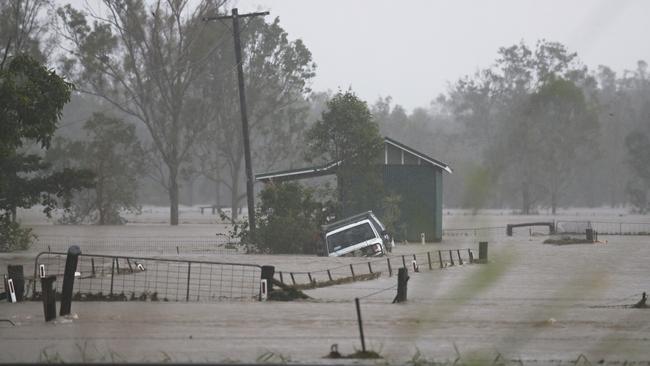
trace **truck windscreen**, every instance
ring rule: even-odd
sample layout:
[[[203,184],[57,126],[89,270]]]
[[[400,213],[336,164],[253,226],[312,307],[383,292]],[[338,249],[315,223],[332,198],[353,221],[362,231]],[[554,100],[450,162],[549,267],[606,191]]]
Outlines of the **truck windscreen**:
[[[329,253],[335,252],[356,244],[375,238],[375,235],[369,223],[368,222],[355,226],[328,236],[327,237],[327,242]]]

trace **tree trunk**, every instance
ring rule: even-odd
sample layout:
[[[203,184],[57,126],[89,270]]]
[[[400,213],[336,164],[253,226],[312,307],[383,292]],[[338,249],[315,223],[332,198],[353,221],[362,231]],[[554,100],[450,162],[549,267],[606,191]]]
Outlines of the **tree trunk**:
[[[522,214],[527,215],[530,213],[530,197],[529,186],[528,182],[523,182],[522,185]]]
[[[194,178],[192,178],[188,180],[188,202],[189,200],[188,204],[189,206],[193,206],[194,187]]]
[[[551,201],[552,215],[554,215],[556,214],[557,204],[557,194],[556,192],[552,192],[551,195]]]
[[[103,181],[102,179],[98,179],[98,183],[96,187],[96,204],[99,216],[98,221],[98,225],[105,225],[105,212],[104,208],[103,185]]]
[[[238,202],[239,190],[239,172],[235,173],[237,174],[233,174],[232,178],[231,199],[231,221],[233,224],[238,217],[238,210],[239,206]]]
[[[170,171],[169,180],[169,191],[168,189],[170,204],[170,225],[176,226],[179,222],[179,189],[177,181],[178,175],[177,168],[179,167],[173,166],[168,167]]]

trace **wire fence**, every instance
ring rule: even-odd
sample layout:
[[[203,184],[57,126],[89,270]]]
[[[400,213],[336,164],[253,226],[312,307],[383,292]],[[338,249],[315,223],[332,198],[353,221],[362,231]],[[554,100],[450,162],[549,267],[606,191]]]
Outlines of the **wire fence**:
[[[595,230],[600,235],[650,235],[650,223],[611,222],[601,221],[570,221],[556,221],[556,230],[558,234],[584,234],[586,229],[589,228]]]
[[[81,254],[78,258],[74,287],[75,296],[81,300],[139,300],[162,301],[210,301],[233,300],[255,300],[259,297],[261,273],[261,266],[253,264],[227,263],[204,261],[101,255],[87,255]],[[61,294],[66,257],[66,252],[43,252],[38,254],[35,260],[35,271],[33,279],[41,276],[56,275],[56,292]],[[36,281],[32,280],[28,288],[33,298],[40,296],[35,285]]]
[[[72,245],[79,245],[94,253],[108,254],[115,253],[125,253],[142,255],[203,254],[236,254],[243,253],[239,245],[226,235],[216,235],[212,237],[182,238],[121,237],[113,238],[103,238],[76,236],[40,236],[31,244],[31,249],[40,252],[64,252]]]
[[[443,229],[443,237],[461,237],[484,238],[489,238],[502,237],[506,235],[506,226],[499,226],[497,227],[490,227],[468,228],[457,228]]]
[[[311,271],[276,271],[274,278],[284,284],[300,287],[322,287],[342,283],[373,279],[385,274],[391,276],[397,273],[398,268],[405,267],[410,271],[431,270],[435,268],[446,268],[452,266],[468,264],[475,262],[476,257],[476,251],[468,248],[462,249],[452,249],[438,250],[398,256],[388,256],[368,261],[347,264],[329,268]]]

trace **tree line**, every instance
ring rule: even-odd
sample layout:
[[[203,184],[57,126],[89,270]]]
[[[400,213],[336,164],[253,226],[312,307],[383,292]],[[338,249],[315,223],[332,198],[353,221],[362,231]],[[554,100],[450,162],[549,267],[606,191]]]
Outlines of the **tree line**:
[[[48,0],[0,0],[0,45],[4,45],[2,57],[2,99],[8,103],[16,93],[7,82],[18,65],[30,65],[60,79],[64,88],[46,98],[30,118],[48,121],[38,135],[25,130],[13,136],[5,133],[17,114],[3,114],[3,174],[0,203],[3,214],[11,220],[17,208],[42,203],[50,210],[64,197],[68,208],[64,222],[120,223],[123,210],[139,211],[141,203],[161,202],[161,195],[170,208],[170,225],[179,224],[179,203],[193,201],[195,186],[201,201],[230,206],[234,221],[245,197],[242,140],[231,28],[225,23],[205,23],[201,18],[226,13],[231,5],[227,0],[177,1],[103,0],[101,10],[59,6]],[[520,43],[499,49],[494,64],[450,83],[448,90],[426,106],[408,112],[388,96],[369,104],[369,114],[349,117],[373,120],[380,132],[450,164],[456,173],[445,178],[444,207],[487,208],[511,208],[525,214],[571,206],[633,206],[638,212],[646,212],[650,174],[647,163],[650,159],[650,90],[646,63],[641,61],[631,70],[618,74],[604,65],[592,71],[580,62],[578,55],[559,43],[541,40],[534,45]],[[276,19],[248,18],[242,25],[242,44],[254,167],[256,172],[301,167],[330,155],[335,158],[346,150],[326,150],[326,146],[308,146],[314,135],[331,133],[321,122],[331,117],[332,93],[309,89],[317,67],[308,48],[300,39],[292,40]],[[60,179],[63,170],[80,178],[66,181],[65,189],[55,184],[36,183],[30,196],[17,196],[18,178]],[[21,201],[9,197],[33,197]]]

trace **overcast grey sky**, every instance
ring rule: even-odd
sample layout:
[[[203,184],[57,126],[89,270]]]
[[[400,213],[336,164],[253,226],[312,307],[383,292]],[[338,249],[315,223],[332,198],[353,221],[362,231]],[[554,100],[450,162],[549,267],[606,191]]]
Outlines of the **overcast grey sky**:
[[[428,106],[430,101],[447,88],[447,84],[461,76],[490,65],[494,61],[498,47],[511,45],[523,39],[532,46],[540,38],[560,42],[577,52],[582,61],[592,69],[603,63],[620,73],[625,69],[634,69],[639,59],[650,61],[650,1],[598,0],[515,0],[473,1],[465,0],[443,1],[409,0],[396,1],[362,0],[345,1],[341,0],[239,0],[237,5],[241,11],[271,10],[271,16],[279,16],[282,24],[292,38],[301,38],[312,52],[318,67],[313,89],[320,90],[352,87],[361,97],[372,103],[380,96],[392,95],[394,101],[409,109],[419,106]]]
[[[279,16],[282,24],[292,39],[301,38],[312,52],[314,60],[318,64],[317,73],[312,86],[315,91],[350,87],[371,104],[380,96],[392,96],[394,101],[410,109],[420,106],[425,107],[452,82],[462,76],[488,66],[495,60],[497,49],[524,40],[531,46],[540,38],[563,43],[578,54],[582,61],[592,69],[601,64],[608,65],[619,73],[626,69],[634,69],[638,60],[642,59],[650,62],[650,1],[646,0],[452,0],[445,1],[409,0],[394,1],[376,0],[236,0],[240,12],[270,9],[272,17]],[[85,2],[92,4],[100,0],[71,0],[77,7]]]

